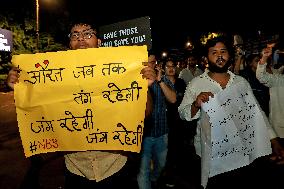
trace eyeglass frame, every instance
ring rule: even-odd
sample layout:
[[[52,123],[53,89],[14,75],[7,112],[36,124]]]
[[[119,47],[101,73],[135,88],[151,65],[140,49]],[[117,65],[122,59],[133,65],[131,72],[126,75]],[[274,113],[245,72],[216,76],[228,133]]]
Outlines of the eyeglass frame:
[[[97,38],[97,34],[95,30],[91,29],[86,29],[88,30],[84,30],[80,32],[72,32],[68,34],[68,36],[71,41],[74,41],[79,40],[80,36],[82,35],[82,36],[84,40],[86,39],[90,39],[95,35]],[[72,36],[73,34],[77,34],[77,37],[73,39],[72,40]],[[83,35],[87,33],[90,33],[88,34],[90,35],[86,36]]]

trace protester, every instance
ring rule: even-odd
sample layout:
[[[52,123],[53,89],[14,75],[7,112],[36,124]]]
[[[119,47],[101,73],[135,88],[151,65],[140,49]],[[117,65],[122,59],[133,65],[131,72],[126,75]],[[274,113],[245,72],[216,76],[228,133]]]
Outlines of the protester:
[[[269,119],[274,129],[280,138],[282,144],[284,147],[284,116],[283,118],[284,112],[284,103],[283,99],[284,91],[284,75],[282,74],[278,74],[274,73],[272,74],[267,72],[266,69],[267,64],[267,60],[272,54],[272,49],[270,48],[265,48],[262,53],[262,57],[258,63],[256,71],[256,76],[259,81],[266,86],[269,87],[270,95],[270,101],[269,105],[270,107]]]
[[[130,182],[130,177],[127,162],[127,152],[119,151],[100,151],[95,150],[91,151],[77,152],[71,153],[67,153],[64,155],[66,168],[65,177],[65,189],[75,188],[94,189],[131,188],[135,187]],[[73,26],[69,35],[70,43],[70,49],[74,50],[79,49],[94,48],[98,48],[100,44],[100,40],[98,38],[97,30],[89,24],[79,23]],[[19,75],[19,71],[17,68],[13,68],[8,75],[7,83],[13,90],[15,85],[18,81]],[[149,85],[153,83],[156,78],[155,72],[151,67],[146,67],[141,71],[142,77],[148,79]],[[149,110],[145,111],[149,113]]]
[[[173,85],[170,80],[162,75],[162,68],[155,63],[157,63],[156,56],[153,54],[149,53],[148,62],[149,66],[157,70],[157,76],[155,82],[150,85],[149,90],[152,95],[153,101],[153,110],[151,115],[145,124],[144,133],[141,152],[141,160],[139,172],[137,177],[139,189],[150,189],[155,187],[152,185],[157,185],[157,182],[166,163],[168,143],[168,131],[169,131],[167,119],[167,102],[172,103],[176,103],[176,93]],[[153,170],[151,167],[151,163],[153,163]]]
[[[187,87],[184,97],[181,104],[178,109],[181,118],[190,121],[196,119],[198,119],[197,133],[194,141],[197,154],[201,157],[202,161],[201,165],[202,179],[201,184],[209,189],[222,188],[247,188],[252,187],[258,184],[265,186],[266,181],[270,184],[273,183],[267,178],[273,178],[269,175],[274,175],[262,167],[260,169],[252,168],[250,165],[242,167],[210,177],[208,181],[212,165],[212,139],[219,136],[211,136],[212,128],[211,123],[207,113],[201,108],[204,103],[209,102],[217,93],[220,94],[224,91],[229,89],[237,85],[242,85],[248,90],[252,98],[256,101],[249,84],[244,78],[236,75],[228,70],[231,64],[234,52],[230,42],[225,36],[221,36],[207,40],[205,47],[205,51],[207,55],[209,63],[208,71],[193,79]],[[267,131],[268,135],[254,136],[260,138],[265,137],[269,139],[270,137],[273,153],[280,158],[284,158],[284,152],[277,140],[275,132],[267,122],[262,122],[263,129]],[[230,162],[230,166],[238,167],[239,163],[239,159],[233,159],[234,155],[228,155],[226,160]],[[261,110],[261,116],[265,119],[266,118],[264,113],[257,104],[256,111]],[[234,144],[228,143],[228,148],[233,150]],[[234,106],[230,108],[239,110],[239,106]],[[215,169],[223,169],[226,167],[219,167],[215,167]],[[222,117],[221,112],[217,112],[218,116]],[[229,99],[235,99],[235,94]],[[260,127],[259,125],[255,125],[255,127]],[[221,136],[225,139],[226,139],[226,136]],[[268,179],[268,181],[263,178],[263,177]],[[250,157],[249,154],[245,156]],[[263,165],[261,164],[256,167]]]

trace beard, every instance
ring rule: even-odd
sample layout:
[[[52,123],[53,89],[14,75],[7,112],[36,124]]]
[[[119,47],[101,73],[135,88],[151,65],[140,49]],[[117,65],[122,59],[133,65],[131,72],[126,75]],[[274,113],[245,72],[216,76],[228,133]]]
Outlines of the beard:
[[[215,73],[226,73],[228,70],[230,66],[230,62],[228,61],[227,60],[226,64],[222,67],[217,66],[217,65],[219,61],[226,61],[223,59],[218,59],[217,58],[216,63],[213,63],[209,61],[208,64],[208,68],[210,72]]]

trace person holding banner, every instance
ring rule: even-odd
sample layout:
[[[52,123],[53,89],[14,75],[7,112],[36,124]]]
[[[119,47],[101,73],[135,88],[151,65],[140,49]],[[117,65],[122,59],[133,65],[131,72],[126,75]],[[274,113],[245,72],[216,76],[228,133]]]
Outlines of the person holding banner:
[[[275,172],[271,171],[271,163],[267,157],[272,151],[279,159],[284,158],[284,152],[278,141],[274,131],[253,95],[252,90],[248,82],[243,78],[234,74],[228,70],[234,55],[232,45],[225,35],[213,38],[209,39],[205,45],[205,52],[209,62],[208,71],[193,79],[188,86],[181,104],[178,109],[181,118],[188,121],[198,119],[197,132],[194,142],[196,152],[201,158],[201,185],[205,188],[209,189],[216,188],[256,188],[256,185],[271,187],[279,177]],[[260,158],[260,163],[257,163]]]
[[[75,188],[94,189],[102,189],[125,188],[132,188],[134,187],[131,182],[130,172],[127,165],[128,153],[121,151],[102,151],[92,150],[94,151],[74,152],[64,154],[66,168],[65,177],[65,189]],[[97,48],[100,46],[100,41],[97,36],[97,31],[90,24],[80,23],[73,26],[69,35],[70,43],[70,49],[74,50],[78,49]],[[14,90],[14,84],[18,82],[19,75],[19,71],[17,68],[13,68],[8,75],[7,84]],[[141,72],[143,78],[148,79],[149,86],[156,78],[155,71],[149,67],[145,67]],[[147,102],[146,112],[152,112],[147,109],[151,107]]]

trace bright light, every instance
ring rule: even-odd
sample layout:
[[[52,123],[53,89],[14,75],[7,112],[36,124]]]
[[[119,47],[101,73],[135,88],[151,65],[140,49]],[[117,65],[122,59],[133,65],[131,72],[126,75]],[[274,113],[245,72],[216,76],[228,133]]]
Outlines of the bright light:
[[[53,10],[51,11],[58,10],[58,8],[64,4],[63,1],[64,0],[39,0],[41,5],[40,4],[41,8],[41,9],[48,10],[48,11]]]
[[[163,52],[162,55],[162,57],[167,57],[167,52]]]
[[[194,47],[191,41],[187,41],[185,44],[185,48],[189,50],[192,50]]]

